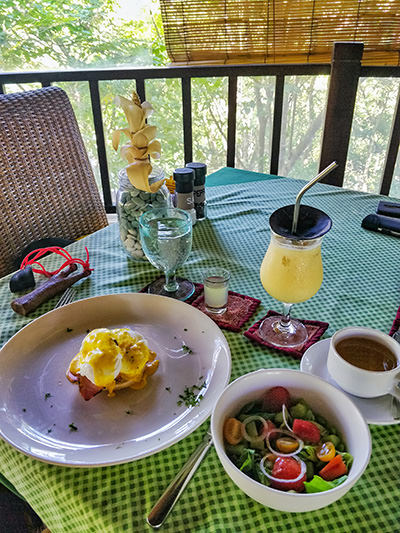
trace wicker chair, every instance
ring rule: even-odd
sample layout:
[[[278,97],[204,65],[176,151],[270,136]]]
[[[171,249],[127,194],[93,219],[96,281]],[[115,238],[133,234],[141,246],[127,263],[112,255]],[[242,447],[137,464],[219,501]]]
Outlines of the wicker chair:
[[[107,226],[107,218],[71,105],[65,92],[56,86],[42,89],[0,96],[0,233],[0,277],[14,270],[13,264],[24,248],[35,240],[51,237],[61,237],[72,240]]]

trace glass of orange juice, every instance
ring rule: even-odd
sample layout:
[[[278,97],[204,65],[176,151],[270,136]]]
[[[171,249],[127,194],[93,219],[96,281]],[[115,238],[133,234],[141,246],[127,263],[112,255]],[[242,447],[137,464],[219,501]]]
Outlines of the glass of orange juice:
[[[291,215],[294,206],[286,206],[272,213],[270,220],[271,230],[271,239],[260,269],[260,277],[262,285],[269,295],[283,303],[284,309],[282,316],[274,316],[268,317],[260,324],[259,333],[262,338],[269,343],[278,347],[296,348],[302,346],[308,338],[307,330],[304,324],[290,317],[291,306],[296,303],[304,302],[316,294],[321,286],[323,279],[323,267],[321,253],[321,247],[323,236],[331,227],[331,220],[324,212],[308,206],[301,206],[298,228],[295,235],[291,233]]]

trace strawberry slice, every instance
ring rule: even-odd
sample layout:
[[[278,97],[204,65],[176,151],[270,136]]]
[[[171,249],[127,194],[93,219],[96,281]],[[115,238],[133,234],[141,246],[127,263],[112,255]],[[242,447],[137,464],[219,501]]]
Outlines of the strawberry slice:
[[[314,424],[312,422],[300,419],[294,419],[293,424],[293,431],[298,437],[307,442],[315,444],[320,441],[320,431],[318,427]]]
[[[269,389],[264,393],[263,400],[263,406],[266,411],[271,412],[280,412],[284,403],[287,407],[290,403],[290,395],[287,389],[281,386],[277,386]]]
[[[301,474],[301,467],[298,461],[291,457],[279,457],[275,460],[271,474],[275,478],[286,480],[296,479]],[[284,491],[293,490],[300,492],[304,490],[304,481],[306,481],[306,473],[298,480],[293,482],[287,481],[288,482],[273,480],[271,482],[271,487]]]

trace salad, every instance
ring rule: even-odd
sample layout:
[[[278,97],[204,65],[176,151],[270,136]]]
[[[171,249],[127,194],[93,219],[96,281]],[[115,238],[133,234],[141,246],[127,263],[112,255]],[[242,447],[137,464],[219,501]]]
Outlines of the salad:
[[[303,399],[292,398],[288,390],[280,385],[265,391],[262,398],[245,405],[236,416],[226,419],[223,428],[224,441],[226,453],[235,466],[256,481],[276,489],[284,491],[314,493],[329,490],[341,484],[346,480],[354,458],[347,452],[345,443],[336,428],[323,417],[313,411]]]

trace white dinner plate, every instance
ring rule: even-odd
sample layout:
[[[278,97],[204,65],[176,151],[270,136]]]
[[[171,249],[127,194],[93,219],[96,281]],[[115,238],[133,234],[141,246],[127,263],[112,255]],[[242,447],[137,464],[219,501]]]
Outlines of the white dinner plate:
[[[361,398],[350,394],[343,391],[353,402],[359,409],[369,424],[384,425],[399,424],[400,420],[393,418],[392,409],[392,398],[389,394],[378,398]],[[330,342],[330,339],[323,339],[311,346],[304,354],[301,360],[300,368],[302,371],[310,373],[322,378],[332,384],[338,389],[343,390],[330,375],[327,368],[327,359]]]
[[[101,296],[82,300],[54,310],[31,322],[10,339],[0,351],[0,436],[23,453],[49,463],[73,466],[96,466],[123,463],[153,454],[181,440],[207,419],[217,399],[229,380],[231,363],[229,346],[222,332],[210,318],[192,306],[166,297],[136,293]],[[124,389],[111,398],[104,391],[87,402],[83,399],[77,386],[67,380],[65,374],[71,360],[78,351],[87,331],[102,327],[112,328],[129,327],[143,335],[148,341],[149,347],[156,352],[160,363],[157,372],[149,378],[147,386],[142,390]],[[195,406],[178,405],[186,387],[202,398]]]

